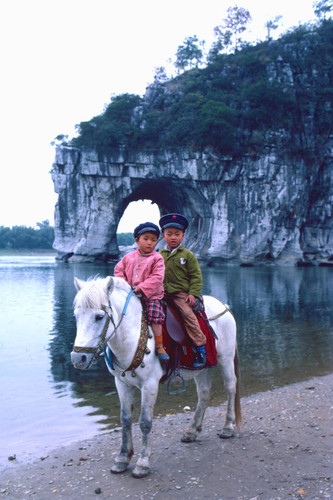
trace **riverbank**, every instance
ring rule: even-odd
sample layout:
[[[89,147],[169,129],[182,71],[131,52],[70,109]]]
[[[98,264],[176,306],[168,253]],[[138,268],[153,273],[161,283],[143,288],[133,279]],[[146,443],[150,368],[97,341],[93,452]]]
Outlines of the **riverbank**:
[[[234,439],[222,440],[217,437],[222,428],[226,406],[207,408],[202,434],[197,442],[189,444],[180,443],[180,437],[193,413],[185,413],[154,419],[152,434],[151,472],[145,479],[134,479],[130,474],[137,457],[135,453],[129,470],[121,475],[111,475],[110,468],[120,443],[119,430],[99,436],[93,439],[57,449],[32,463],[20,463],[20,456],[8,463],[8,468],[1,473],[0,488],[1,497],[19,500],[33,498],[40,500],[75,498],[86,499],[152,499],[167,500],[171,499],[276,500],[308,498],[312,500],[333,498],[332,482],[333,478],[332,458],[333,442],[332,416],[333,388],[333,374],[242,398],[243,425]],[[139,450],[140,432],[137,423],[133,430],[135,451]]]
[[[56,257],[57,253],[57,252],[51,249],[10,249],[12,250],[4,249],[0,249],[0,256],[4,257],[19,256],[52,256]]]

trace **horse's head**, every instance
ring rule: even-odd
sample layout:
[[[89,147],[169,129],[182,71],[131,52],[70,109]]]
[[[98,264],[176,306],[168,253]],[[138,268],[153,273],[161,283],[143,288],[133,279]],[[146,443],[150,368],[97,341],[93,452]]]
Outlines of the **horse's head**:
[[[99,355],[102,349],[106,339],[111,319],[111,328],[113,320],[109,299],[114,287],[114,280],[111,276],[107,278],[85,281],[74,278],[74,282],[75,286],[78,291],[74,301],[74,314],[76,318],[77,332],[75,341],[71,357],[72,362],[76,368],[83,369],[89,368],[92,363]]]

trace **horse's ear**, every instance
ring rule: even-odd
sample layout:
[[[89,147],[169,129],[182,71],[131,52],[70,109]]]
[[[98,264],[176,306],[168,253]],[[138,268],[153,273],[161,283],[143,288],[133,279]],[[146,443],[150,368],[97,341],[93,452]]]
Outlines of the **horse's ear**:
[[[79,291],[83,288],[83,281],[79,280],[78,278],[74,277],[74,284],[78,292]]]
[[[114,288],[114,281],[112,277],[111,276],[107,278],[106,287],[105,287],[107,295],[112,293],[112,292]]]

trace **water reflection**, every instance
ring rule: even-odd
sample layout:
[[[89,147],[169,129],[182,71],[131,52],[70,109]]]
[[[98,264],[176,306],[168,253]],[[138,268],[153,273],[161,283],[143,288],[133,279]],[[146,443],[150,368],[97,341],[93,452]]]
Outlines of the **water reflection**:
[[[265,390],[287,383],[330,372],[333,359],[332,346],[333,314],[331,309],[333,290],[333,274],[330,268],[207,268],[203,270],[204,280],[204,293],[215,296],[231,306],[237,320],[239,349],[242,371],[242,395]],[[113,266],[73,264],[57,266],[54,282],[54,320],[53,337],[50,343],[51,371],[56,382],[70,381],[73,399],[77,399],[77,406],[89,406],[97,409],[92,413],[101,417],[99,421],[106,428],[119,424],[119,404],[114,382],[101,359],[87,372],[74,369],[69,358],[75,336],[75,324],[72,307],[75,291],[73,283],[74,276],[85,279],[98,274],[102,277],[113,274]],[[165,386],[161,386],[155,413],[176,412],[186,404],[193,406],[197,400],[194,383],[188,383],[186,393],[175,396],[168,396]],[[211,404],[220,404],[225,396],[218,371],[214,367]]]
[[[242,387],[244,392],[248,393],[258,389],[262,390],[331,371],[333,358],[332,347],[333,314],[331,306],[333,297],[333,274],[331,269],[303,268],[229,268],[220,270],[204,270],[207,293],[214,295],[229,303],[237,319],[238,331],[238,341],[243,377]]]
[[[78,381],[84,372],[75,369],[70,360],[70,353],[72,349],[75,337],[75,319],[73,315],[73,302],[76,291],[74,287],[74,276],[78,275],[82,279],[87,279],[93,275],[97,275],[97,269],[93,266],[86,266],[63,264],[59,264],[55,272],[54,289],[54,322],[53,335],[49,346],[51,357],[51,371],[55,381],[59,382],[64,380],[74,382]],[[104,364],[101,362],[93,366],[90,371],[92,378]],[[105,268],[101,271],[106,272]],[[109,271],[112,273],[113,269]]]
[[[97,275],[101,277],[113,274],[113,266],[73,264],[59,264],[56,269],[54,287],[54,326],[49,347],[51,359],[51,372],[56,383],[67,381],[71,382],[71,390],[72,396],[75,401],[74,406],[79,407],[90,406],[97,409],[88,415],[100,415],[98,423],[104,426],[119,424],[119,405],[113,377],[108,372],[103,359],[99,359],[88,371],[81,371],[74,368],[71,362],[70,357],[76,334],[76,327],[73,312],[73,302],[76,292],[74,285],[74,275],[84,280]],[[116,411],[116,417],[112,416]]]
[[[71,363],[70,356],[76,332],[72,303],[75,295],[74,276],[85,279],[98,274],[102,277],[113,274],[113,266],[74,264],[56,264],[53,257],[0,257],[0,348],[1,360],[0,381],[2,389],[0,396],[0,465],[8,462],[7,457],[15,453],[20,457],[36,453],[41,457],[47,448],[65,444],[73,440],[92,436],[101,431],[119,425],[119,403],[113,378],[108,372],[102,359],[87,371],[75,370]],[[242,395],[330,372],[333,365],[332,341],[333,323],[333,270],[329,268],[204,268],[204,293],[214,295],[230,305],[236,317],[238,328],[238,341],[242,371]],[[184,394],[169,396],[164,385],[160,387],[155,415],[179,412],[186,405],[193,407],[196,401],[195,384],[189,381]],[[225,397],[218,369],[212,368],[213,381],[210,405],[222,403]],[[136,420],[138,416],[140,394],[136,393]]]

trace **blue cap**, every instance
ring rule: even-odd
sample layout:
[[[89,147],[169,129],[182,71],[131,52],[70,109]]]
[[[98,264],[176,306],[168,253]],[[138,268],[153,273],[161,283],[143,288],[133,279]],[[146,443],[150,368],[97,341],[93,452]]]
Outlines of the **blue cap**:
[[[146,222],[141,224],[134,229],[134,238],[136,238],[140,236],[142,234],[146,232],[151,232],[156,233],[159,238],[160,234],[160,231],[158,227],[158,226],[151,222]]]
[[[175,227],[185,231],[188,226],[188,221],[183,215],[175,213],[165,214],[160,220],[159,223],[162,229],[163,230],[167,228],[168,227]]]

